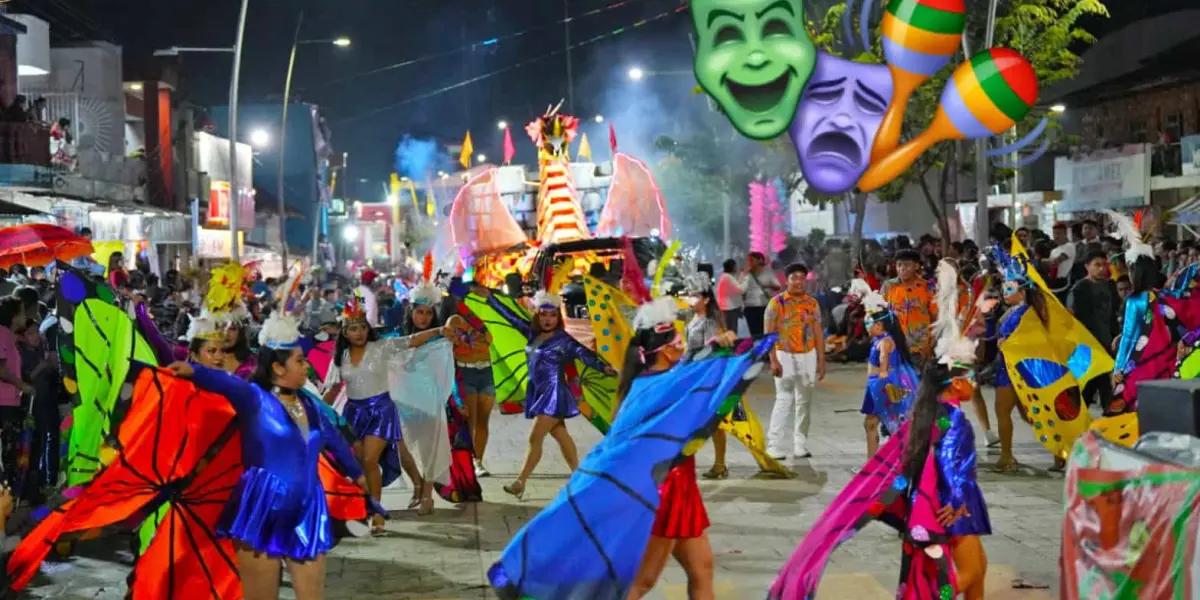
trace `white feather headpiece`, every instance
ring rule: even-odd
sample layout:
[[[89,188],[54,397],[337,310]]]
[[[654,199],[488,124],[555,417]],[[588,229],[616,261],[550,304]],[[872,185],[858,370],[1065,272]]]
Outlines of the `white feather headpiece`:
[[[294,317],[286,314],[281,310],[276,310],[265,320],[259,335],[259,342],[260,346],[276,349],[288,349],[300,347],[300,340],[299,321]]]
[[[533,297],[533,305],[539,310],[548,310],[560,308],[562,302],[560,297],[549,293],[543,290],[539,290]]]
[[[409,296],[411,303],[415,305],[435,305],[441,302],[443,294],[441,290],[437,287],[428,283],[423,282],[411,290]]]
[[[674,299],[669,297],[660,297],[642,305],[637,312],[633,321],[633,330],[657,329],[666,326],[673,327],[678,313],[678,305]]]
[[[860,299],[864,298],[873,291],[868,283],[862,279],[853,279],[850,284],[847,293],[851,295],[859,297]]]
[[[219,340],[224,338],[224,334],[227,324],[220,322],[216,319],[206,310],[202,310],[199,316],[191,318],[185,337],[190,342],[198,338],[212,340]]]
[[[937,339],[935,351],[940,363],[947,365],[964,364],[974,364],[976,342],[963,335],[957,314],[958,310],[959,280],[958,273],[953,264],[944,259],[938,265],[936,273],[937,279],[936,301],[938,308],[938,316],[932,327]]]
[[[1124,240],[1128,246],[1124,253],[1127,264],[1131,266],[1140,258],[1154,258],[1154,249],[1149,245],[1142,241],[1142,236],[1132,218],[1123,214],[1109,210],[1105,211],[1116,227],[1116,235]]]

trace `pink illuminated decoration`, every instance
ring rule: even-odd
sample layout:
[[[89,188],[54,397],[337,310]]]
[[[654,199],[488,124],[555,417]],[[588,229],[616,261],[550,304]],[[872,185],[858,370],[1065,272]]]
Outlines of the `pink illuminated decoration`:
[[[749,183],[750,225],[750,250],[770,255],[778,253],[786,247],[787,233],[790,227],[786,191],[778,179],[766,183],[756,182]]]
[[[551,107],[540,117],[529,123],[526,127],[526,131],[539,151],[539,162],[544,163],[553,160],[569,161],[569,145],[577,137],[579,120],[575,117],[559,113],[562,101],[557,106]]]
[[[526,236],[501,199],[497,185],[495,168],[489,168],[469,179],[458,192],[453,203],[449,219],[449,227],[455,247],[459,249],[459,256],[473,256],[506,250],[526,243]]]
[[[648,166],[643,162],[627,154],[617,152],[614,156],[612,182],[606,203],[598,220],[596,235],[602,237],[616,237],[621,236],[644,237],[656,236],[665,239],[671,236],[671,224],[663,197]]]

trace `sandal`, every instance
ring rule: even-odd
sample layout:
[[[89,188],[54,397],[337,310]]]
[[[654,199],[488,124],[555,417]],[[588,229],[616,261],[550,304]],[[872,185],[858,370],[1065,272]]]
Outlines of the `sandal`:
[[[434,511],[434,504],[432,498],[426,498],[421,500],[419,507],[417,509],[417,516],[426,516],[431,515]]]
[[[523,499],[523,495],[525,492],[525,483],[518,481],[511,484],[503,486],[503,490],[507,493],[515,497],[519,500]]]
[[[386,534],[386,530],[385,521],[382,517],[377,515],[376,517],[372,519],[370,533],[372,537],[379,537]]]
[[[715,465],[702,475],[705,479],[716,480],[727,479],[729,474],[727,466],[714,464]]]
[[[1064,472],[1067,464],[1065,460],[1059,458],[1055,458],[1054,465],[1048,469],[1048,472],[1055,473],[1060,473]]]
[[[1017,473],[1020,467],[1019,463],[1015,459],[1010,462],[1005,463],[997,462],[990,470],[992,473]]]

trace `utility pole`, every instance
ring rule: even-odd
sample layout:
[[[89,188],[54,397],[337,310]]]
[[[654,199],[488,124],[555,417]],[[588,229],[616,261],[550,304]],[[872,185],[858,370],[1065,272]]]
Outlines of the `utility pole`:
[[[570,28],[570,19],[569,0],[563,0],[564,6],[564,19],[565,51],[567,72],[568,90],[568,109],[572,115],[575,111],[574,100],[573,75],[571,45]]]
[[[988,183],[987,172],[988,166],[986,154],[987,148],[987,141],[983,138],[975,140],[975,164],[976,196],[975,219],[975,240],[981,247],[986,245],[988,241]],[[994,41],[994,33],[998,0],[990,0],[986,31],[985,48],[991,48]],[[971,55],[968,48],[965,34],[962,39],[965,58],[969,59]]]

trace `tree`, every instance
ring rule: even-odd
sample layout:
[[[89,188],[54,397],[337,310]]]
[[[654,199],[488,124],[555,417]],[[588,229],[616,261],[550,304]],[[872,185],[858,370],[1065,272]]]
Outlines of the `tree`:
[[[1042,90],[1077,75],[1080,58],[1075,52],[1080,46],[1093,43],[1096,39],[1078,24],[1087,15],[1107,16],[1108,12],[1101,0],[1001,0],[998,6],[994,41],[997,46],[1006,46],[1018,51],[1032,64]],[[950,236],[946,197],[954,175],[974,172],[973,154],[966,149],[971,145],[942,142],[927,151],[903,175],[876,194],[881,198],[898,198],[906,187],[914,184],[919,188],[936,220],[944,244],[948,244]],[[960,52],[947,66],[917,89],[908,102],[902,126],[902,141],[910,139],[928,127],[940,103],[940,97],[953,71],[965,58]],[[849,45],[841,36],[845,3],[841,2],[827,9],[818,31],[813,21],[809,22],[810,34],[820,49],[836,54]],[[972,51],[977,53],[984,45],[988,7],[988,0],[968,0],[965,36]],[[871,49],[858,54],[853,60],[884,63],[879,33],[875,31]],[[1018,138],[1022,137],[1037,125],[1046,112],[1036,110],[1014,128]],[[991,181],[1000,181],[1012,177],[1012,169],[995,169]],[[865,207],[865,199],[856,196],[852,201]],[[930,187],[928,175],[935,174],[934,187]]]

